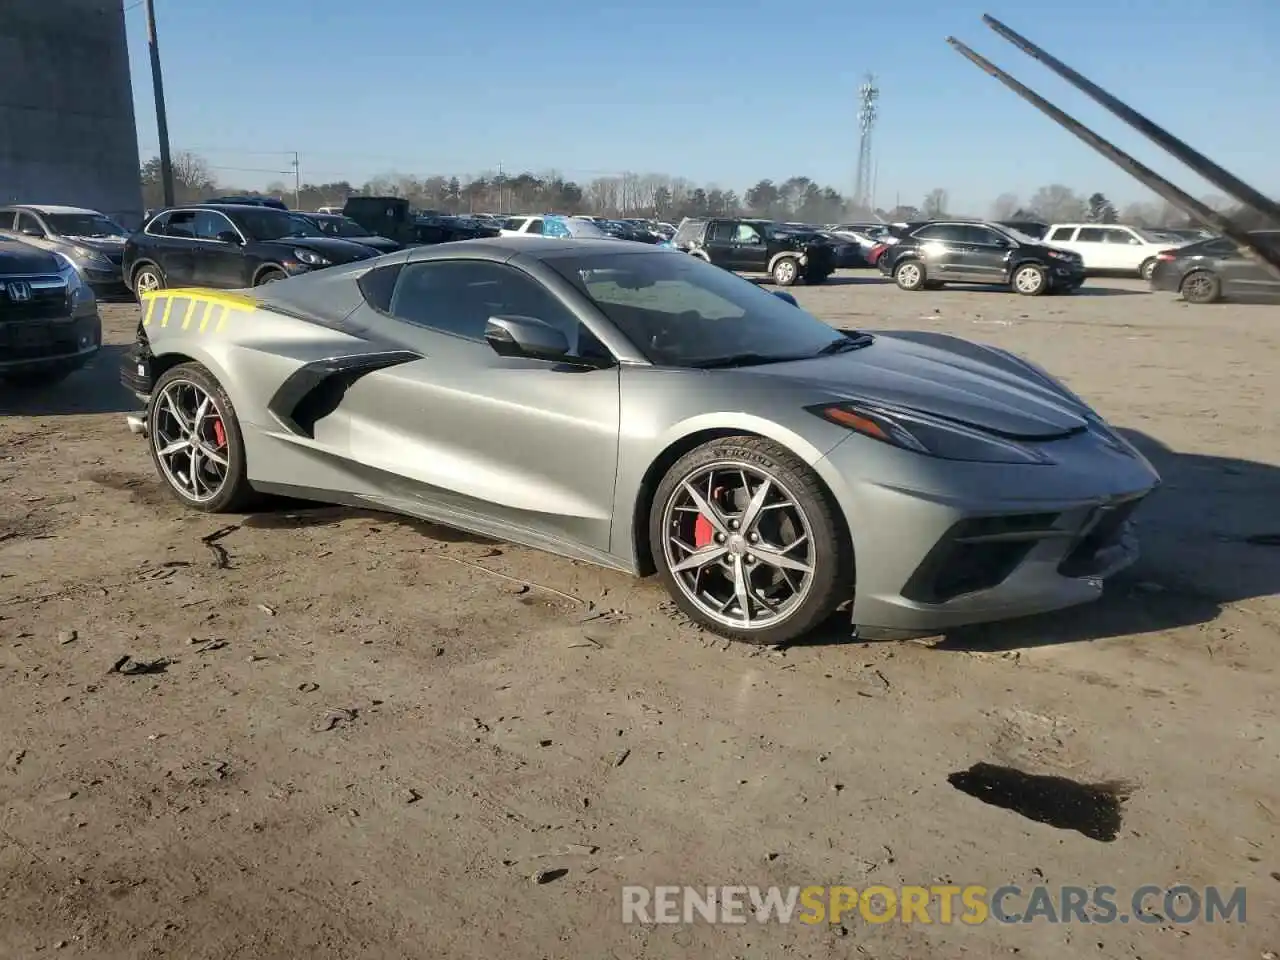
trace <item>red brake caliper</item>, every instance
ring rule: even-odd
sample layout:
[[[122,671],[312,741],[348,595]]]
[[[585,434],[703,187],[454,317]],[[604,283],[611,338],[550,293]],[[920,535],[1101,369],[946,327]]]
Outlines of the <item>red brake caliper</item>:
[[[226,444],[226,435],[224,425],[220,418],[214,418],[212,422],[215,440],[218,448],[223,448]]]
[[[694,527],[694,546],[700,549],[711,544],[714,538],[714,527],[708,518],[699,513],[696,519]],[[713,504],[723,493],[723,488],[716,488],[712,493]]]

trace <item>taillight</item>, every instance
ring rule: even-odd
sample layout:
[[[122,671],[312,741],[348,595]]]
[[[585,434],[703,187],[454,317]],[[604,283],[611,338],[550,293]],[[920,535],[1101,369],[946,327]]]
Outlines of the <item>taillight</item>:
[[[1176,253],[1172,250],[1166,250],[1158,253],[1156,259],[1165,262],[1172,262],[1177,258]]]
[[[887,247],[887,244],[877,244],[870,249],[868,257],[873,262],[877,260]]]

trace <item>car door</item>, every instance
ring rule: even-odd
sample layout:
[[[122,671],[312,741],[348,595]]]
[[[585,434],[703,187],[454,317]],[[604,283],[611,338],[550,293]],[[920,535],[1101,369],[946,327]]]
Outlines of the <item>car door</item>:
[[[979,224],[972,224],[964,227],[966,243],[962,258],[965,272],[976,281],[992,284],[1004,284],[1009,280],[1008,269],[1010,253],[1014,243],[1008,237],[986,226]]]
[[[192,246],[190,282],[195,285],[223,289],[238,289],[250,284],[244,252],[245,248],[243,235],[225,215],[216,211],[202,210],[196,212],[193,222],[195,241]]]
[[[569,304],[519,268],[485,260],[449,259],[380,268],[399,272],[384,312],[362,307],[372,326],[382,325],[393,339],[422,354],[422,359],[368,375],[350,387],[342,406],[351,416],[350,456],[368,466],[412,481],[404,494],[435,510],[454,511],[511,524],[546,541],[576,541],[603,553],[609,546],[619,435],[619,367]],[[565,331],[573,355],[595,360],[596,368],[546,360],[500,356],[483,337],[488,318],[497,314],[533,317]]]
[[[732,247],[732,257],[733,269],[743,272],[767,272],[769,268],[769,248],[760,227],[747,223],[737,223],[734,227],[734,237]]]
[[[195,235],[195,218],[197,211],[178,209],[171,212],[148,227],[148,253],[161,269],[168,287],[183,286],[193,284]]]
[[[735,247],[736,229],[736,222],[727,220],[712,220],[707,223],[702,248],[711,262],[715,265],[730,270],[734,269],[737,259]]]
[[[1112,227],[1102,230],[1103,256],[1108,265],[1106,269],[1115,271],[1136,272],[1147,258],[1154,255],[1157,250],[1150,248],[1149,244],[1135,232],[1127,228]]]
[[[1280,299],[1280,281],[1273,272],[1250,256],[1246,256],[1233,246],[1232,251],[1221,256],[1215,267],[1221,279],[1224,297],[1246,300],[1264,299],[1270,301]],[[1270,250],[1280,253],[1280,234],[1265,233],[1252,235],[1256,242]]]
[[[966,279],[974,272],[973,268],[967,268],[965,262],[966,233],[964,224],[931,223],[919,228],[910,236],[919,243],[919,248],[926,267],[926,274],[931,280],[946,281],[961,281]]]
[[[1106,229],[1098,227],[1080,227],[1077,232],[1075,239],[1070,248],[1082,256],[1085,269],[1106,271],[1122,269],[1114,265],[1117,261],[1116,247],[1105,242]]]

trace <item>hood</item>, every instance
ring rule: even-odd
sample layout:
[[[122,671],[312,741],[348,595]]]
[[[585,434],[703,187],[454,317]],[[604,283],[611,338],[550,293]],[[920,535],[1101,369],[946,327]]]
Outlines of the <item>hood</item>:
[[[65,263],[51,252],[35,247],[12,238],[0,236],[0,275],[25,274],[57,274],[63,267]]]
[[[742,375],[793,378],[799,387],[816,388],[832,393],[833,399],[854,399],[922,412],[1004,436],[1019,439],[1052,439],[1086,428],[1088,408],[1076,398],[1004,352],[943,334],[908,332],[880,332],[871,346],[841,354],[800,361],[735,368]]]
[[[338,238],[299,237],[257,242],[272,248],[301,249],[314,251],[335,263],[344,263],[369,258],[374,254],[371,248],[360,243]]]
[[[403,245],[391,239],[380,236],[366,236],[368,237],[350,238],[341,238],[373,249],[381,253],[394,252],[403,249]]]

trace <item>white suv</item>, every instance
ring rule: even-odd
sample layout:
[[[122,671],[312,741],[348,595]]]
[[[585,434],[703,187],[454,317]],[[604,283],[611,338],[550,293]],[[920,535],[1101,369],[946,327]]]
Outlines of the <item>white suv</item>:
[[[1157,263],[1157,256],[1161,251],[1182,245],[1165,235],[1135,227],[1115,224],[1054,224],[1045,232],[1044,243],[1078,253],[1082,256],[1086,271],[1130,272],[1148,281]]]

